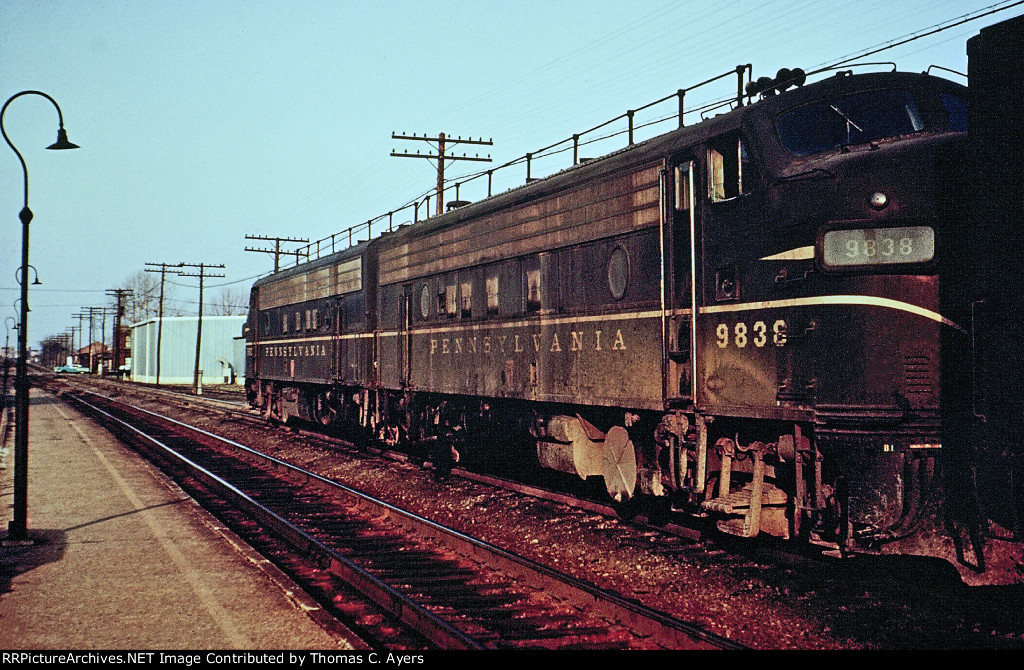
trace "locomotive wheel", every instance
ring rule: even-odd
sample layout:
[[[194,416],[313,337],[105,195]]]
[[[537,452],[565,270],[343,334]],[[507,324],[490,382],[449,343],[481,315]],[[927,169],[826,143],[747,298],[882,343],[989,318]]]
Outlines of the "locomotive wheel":
[[[603,473],[607,493],[617,502],[623,502],[629,500],[632,496],[636,486],[637,476],[636,456],[633,443],[624,427],[614,426],[608,432],[605,439],[603,455]]]

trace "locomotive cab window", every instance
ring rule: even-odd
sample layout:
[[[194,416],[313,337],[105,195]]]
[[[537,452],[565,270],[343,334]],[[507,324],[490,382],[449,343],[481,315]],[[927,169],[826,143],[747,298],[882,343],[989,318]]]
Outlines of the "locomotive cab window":
[[[899,90],[883,90],[859,93],[834,100],[826,100],[797,108],[780,116],[777,125],[780,138],[786,149],[796,155],[810,155],[831,149],[910,134],[923,130],[925,126],[914,100],[908,92]]]
[[[746,148],[739,135],[731,134],[714,140],[708,149],[709,198],[714,202],[732,199],[749,192],[752,181],[751,166]]]
[[[282,316],[282,333],[288,333],[289,331],[288,324],[289,316],[286,312]]]
[[[941,92],[940,97],[944,107],[948,114],[949,118],[949,126],[950,130],[961,132],[968,132],[968,108],[965,100],[957,96]]]

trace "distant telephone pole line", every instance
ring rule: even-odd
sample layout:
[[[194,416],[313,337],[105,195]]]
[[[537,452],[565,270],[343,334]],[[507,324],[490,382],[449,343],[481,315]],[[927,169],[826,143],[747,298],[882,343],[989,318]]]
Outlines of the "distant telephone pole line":
[[[198,268],[198,273],[179,272],[180,277],[199,277],[199,297],[198,320],[195,357],[193,394],[201,396],[202,390],[200,360],[203,307],[203,301],[204,279],[208,277],[213,278],[223,278],[225,274],[207,274],[207,268],[220,269],[226,267],[222,264],[216,265],[202,263],[198,264],[182,263],[180,267],[189,268]]]
[[[453,153],[445,154],[446,150],[455,144],[494,145],[492,140],[485,141],[480,138],[475,140],[471,138],[464,139],[460,136],[456,139],[441,133],[436,137],[399,134],[392,132],[392,139],[425,141],[429,143],[436,143],[437,155],[404,152],[399,153],[392,150],[391,157],[403,157],[422,158],[437,160],[437,215],[443,214],[443,197],[445,164],[449,161],[470,161],[491,162],[490,155],[484,157],[463,155],[458,157]]]
[[[84,313],[80,312],[71,315],[72,318],[77,318],[79,321],[78,329],[79,337],[79,341],[81,345],[81,340],[84,335],[83,325],[83,321],[88,315]],[[75,354],[79,353],[76,349]],[[75,361],[77,364],[77,356]],[[91,345],[91,341],[89,344]]]
[[[308,239],[263,236],[246,234],[245,239],[252,240],[269,241],[274,243],[274,248],[272,249],[246,247],[244,251],[254,252],[269,253],[274,254],[274,271],[276,274],[279,270],[279,260],[281,255],[294,255],[297,261],[300,256],[305,256],[308,260],[308,251],[304,252],[297,250],[281,250],[281,242],[296,243],[309,243]]]
[[[160,294],[158,306],[158,331],[156,361],[156,385],[160,384],[162,330],[165,280],[166,274],[170,268],[174,274],[181,274],[176,268],[181,268],[183,264],[151,263],[147,262],[146,265],[151,267],[144,268],[146,272],[159,272],[161,276],[160,285]],[[136,366],[133,363],[133,370]]]
[[[104,307],[83,306],[81,309],[86,310],[89,321],[90,362],[89,364],[91,372],[97,370],[95,362],[96,357],[96,353],[92,346],[94,338],[94,318],[99,315],[105,319],[105,314],[109,311]],[[105,328],[101,328],[100,337],[100,351],[99,356],[101,363],[103,356],[103,350],[105,343]]]

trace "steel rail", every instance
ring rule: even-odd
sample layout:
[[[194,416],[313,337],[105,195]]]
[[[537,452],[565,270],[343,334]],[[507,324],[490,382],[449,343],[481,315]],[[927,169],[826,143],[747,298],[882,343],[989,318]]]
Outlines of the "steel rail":
[[[286,473],[291,481],[314,484],[333,493],[343,494],[359,502],[381,510],[397,523],[420,536],[428,537],[465,556],[481,561],[534,587],[555,593],[578,608],[588,610],[605,619],[613,621],[642,637],[652,637],[666,642],[666,648],[682,649],[691,648],[741,650],[744,646],[626,598],[479,539],[467,535],[332,480],[208,431],[140,407],[123,403],[134,410],[219,442]],[[344,557],[339,556],[338,564],[332,563],[332,570],[344,579],[360,579],[363,570]],[[294,532],[301,534],[298,543],[317,542],[295,527]],[[289,523],[268,510],[274,519],[293,528]]]
[[[222,478],[199,465],[159,440],[84,399],[70,395],[79,403],[128,431],[155,449],[160,460],[179,472],[199,477],[206,485],[211,485],[233,504],[272,530],[304,555],[322,557],[330,562],[331,571],[351,585],[366,597],[407,625],[412,627],[443,649],[485,649],[482,644],[368,572],[344,556],[334,551]],[[213,434],[138,407],[127,405],[161,420],[165,420],[223,442],[230,442]],[[270,459],[280,464],[287,465],[276,459]],[[246,448],[252,454],[259,453]]]

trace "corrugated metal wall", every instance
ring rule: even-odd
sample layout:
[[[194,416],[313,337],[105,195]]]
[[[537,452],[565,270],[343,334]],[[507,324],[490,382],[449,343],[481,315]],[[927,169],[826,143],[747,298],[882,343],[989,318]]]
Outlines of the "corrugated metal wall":
[[[204,316],[199,368],[203,371],[203,384],[244,383],[244,341],[240,348],[237,343],[246,316]],[[161,339],[160,384],[191,384],[193,380],[198,317],[164,317]],[[132,325],[132,380],[143,383],[156,383],[157,359],[158,319]]]

